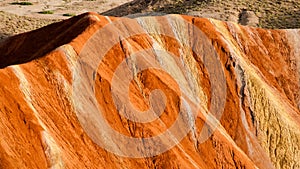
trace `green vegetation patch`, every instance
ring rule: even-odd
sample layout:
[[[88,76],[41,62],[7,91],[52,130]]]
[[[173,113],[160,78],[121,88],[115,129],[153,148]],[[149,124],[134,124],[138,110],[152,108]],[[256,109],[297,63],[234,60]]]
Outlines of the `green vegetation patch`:
[[[15,5],[34,5],[30,2],[13,2],[10,4]]]
[[[63,16],[67,16],[72,17],[70,16],[75,16],[77,14],[71,13],[66,13],[64,14],[63,15]]]
[[[40,14],[53,14],[54,12],[50,10],[45,10],[47,11],[43,11],[37,12]]]

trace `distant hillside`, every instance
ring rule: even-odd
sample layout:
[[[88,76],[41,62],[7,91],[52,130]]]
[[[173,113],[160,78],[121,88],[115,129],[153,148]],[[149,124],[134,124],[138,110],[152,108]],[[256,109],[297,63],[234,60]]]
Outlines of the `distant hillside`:
[[[135,0],[131,2],[120,6],[102,13],[100,14],[104,15],[123,16],[136,13],[151,12],[175,13],[184,14],[190,14],[198,16],[209,17],[225,21],[232,21],[241,23],[241,14],[245,11],[252,11],[255,16],[259,18],[259,21],[256,26],[267,28],[300,28],[300,1],[298,0],[228,0],[159,0]]]

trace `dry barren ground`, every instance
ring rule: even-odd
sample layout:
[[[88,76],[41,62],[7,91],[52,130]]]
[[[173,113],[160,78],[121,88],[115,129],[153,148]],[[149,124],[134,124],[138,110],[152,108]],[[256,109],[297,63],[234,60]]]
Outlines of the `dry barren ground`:
[[[59,18],[63,19],[69,16],[76,15],[86,12],[91,11],[98,12],[100,13],[116,7],[123,4],[128,2],[132,0],[25,0],[27,1],[21,0],[0,0],[0,11],[4,11],[18,15],[35,17],[40,18]]]
[[[20,16],[13,14],[8,13],[1,11],[0,12],[0,40],[11,35],[12,35],[28,31],[36,29],[47,25],[54,22],[61,21],[58,19],[45,19],[29,17],[24,16]]]
[[[15,0],[0,0],[0,40],[8,36],[32,30],[42,27],[51,23],[55,22],[89,11],[93,11],[101,13],[108,10],[130,1],[131,0],[29,0],[25,1]]]

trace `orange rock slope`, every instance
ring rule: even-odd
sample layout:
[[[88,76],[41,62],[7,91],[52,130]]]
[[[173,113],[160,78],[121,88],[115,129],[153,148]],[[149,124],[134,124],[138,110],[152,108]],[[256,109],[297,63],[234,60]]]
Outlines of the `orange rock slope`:
[[[289,168],[300,168],[300,50],[300,30],[267,30],[241,26],[234,23],[221,22],[216,20],[176,15],[130,19],[107,17],[92,13],[87,13],[82,15],[26,33],[14,36],[0,42],[0,131],[1,135],[0,148],[0,168],[230,168]]]

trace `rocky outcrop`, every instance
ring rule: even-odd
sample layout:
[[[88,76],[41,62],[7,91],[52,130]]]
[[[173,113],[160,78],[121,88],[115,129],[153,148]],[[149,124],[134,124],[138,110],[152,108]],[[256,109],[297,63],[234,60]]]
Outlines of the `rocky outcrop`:
[[[14,36],[0,42],[0,82],[0,131],[1,135],[0,148],[0,168],[252,168],[300,168],[300,118],[299,46],[300,30],[267,30],[241,26],[237,24],[208,19],[177,15],[143,17],[134,19],[107,17],[92,13],[88,13],[30,32]]]
[[[257,27],[259,23],[259,19],[253,11],[242,10],[240,14],[239,15],[239,23],[243,25],[247,25],[250,26]]]

